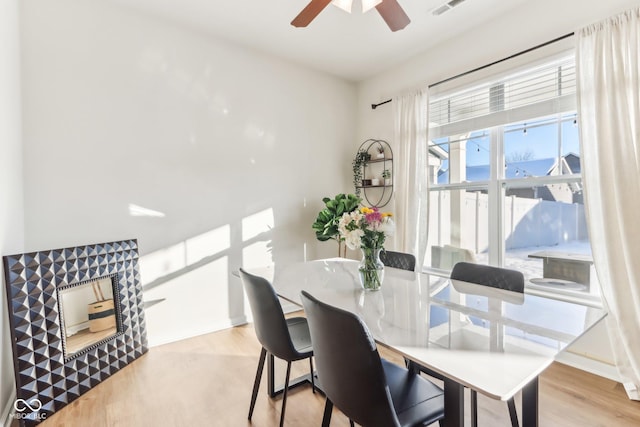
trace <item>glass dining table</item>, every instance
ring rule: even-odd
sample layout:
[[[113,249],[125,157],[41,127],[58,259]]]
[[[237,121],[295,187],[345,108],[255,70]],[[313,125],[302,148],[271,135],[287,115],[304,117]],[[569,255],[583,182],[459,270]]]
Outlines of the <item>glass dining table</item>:
[[[386,347],[444,377],[445,405],[444,426],[464,426],[464,386],[492,398],[506,401],[522,390],[522,426],[529,427],[538,426],[538,377],[566,347],[606,316],[606,310],[596,304],[582,304],[528,294],[522,294],[454,280],[434,275],[407,271],[386,267],[381,290],[365,292],[359,284],[357,261],[335,258],[248,270],[269,279],[280,297],[301,307],[300,291],[304,290],[322,301],[357,314],[363,319],[378,344]]]

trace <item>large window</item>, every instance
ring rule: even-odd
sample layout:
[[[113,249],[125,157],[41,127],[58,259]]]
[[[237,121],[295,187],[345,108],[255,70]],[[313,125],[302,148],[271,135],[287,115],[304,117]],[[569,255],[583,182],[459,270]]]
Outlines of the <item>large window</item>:
[[[428,248],[425,266],[447,272],[457,261],[469,261],[513,268],[523,272],[530,288],[570,295],[587,295],[598,292],[589,256],[591,252],[587,231],[582,191],[580,147],[576,110],[575,61],[572,53],[534,66],[530,66],[488,82],[433,96],[429,108],[430,137],[429,166],[430,191]]]

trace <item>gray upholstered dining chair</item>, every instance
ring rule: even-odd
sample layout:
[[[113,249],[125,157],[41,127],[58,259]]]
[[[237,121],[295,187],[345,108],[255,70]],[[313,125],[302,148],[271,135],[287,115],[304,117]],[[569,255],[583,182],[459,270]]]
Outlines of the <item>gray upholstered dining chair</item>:
[[[452,279],[486,286],[520,293],[524,293],[524,277],[522,273],[518,271],[509,269],[485,265],[466,262],[458,262],[453,268],[450,277]]]
[[[466,262],[458,262],[454,266],[450,275],[450,279],[516,292],[522,294],[524,293],[524,276],[520,271],[485,265]],[[471,403],[471,421],[472,427],[477,427],[477,393],[474,389],[470,391]],[[507,401],[512,427],[518,427],[519,425],[514,399],[512,398]],[[412,361],[412,367],[435,378],[444,379],[441,375],[425,367],[415,365]]]
[[[351,425],[355,422],[365,427],[418,426],[425,426],[444,419],[444,393],[438,386],[403,367],[391,363],[381,358],[377,350],[376,344],[367,327],[357,315],[321,302],[302,290],[302,300],[309,324],[311,336],[314,347],[318,379],[326,396],[325,408],[322,426],[328,427],[334,405],[350,419]]]
[[[261,277],[250,274],[240,268],[239,273],[246,292],[253,317],[255,332],[262,347],[253,389],[248,417],[251,420],[259,388],[266,356],[278,358],[287,361],[287,367],[284,386],[280,422],[280,426],[283,427],[290,374],[291,362],[308,358],[310,362],[312,389],[315,393],[313,362],[312,358],[313,352],[307,320],[303,317],[285,318],[279,299],[269,281]]]
[[[414,255],[409,253],[400,252],[392,251],[387,251],[386,249],[380,252],[380,258],[384,265],[390,267],[405,270],[411,271],[415,271],[416,259]],[[410,363],[409,359],[404,358],[405,366],[410,367]]]
[[[458,262],[453,268],[450,277],[452,279],[515,292],[520,293],[524,293],[524,277],[521,272],[509,269],[479,264],[464,262]],[[512,398],[507,401],[512,427],[518,427],[519,425],[514,399]],[[471,389],[472,426],[477,426],[477,392]]]
[[[416,259],[414,255],[409,253],[398,252],[385,250],[380,251],[380,259],[385,266],[411,271],[415,271]]]

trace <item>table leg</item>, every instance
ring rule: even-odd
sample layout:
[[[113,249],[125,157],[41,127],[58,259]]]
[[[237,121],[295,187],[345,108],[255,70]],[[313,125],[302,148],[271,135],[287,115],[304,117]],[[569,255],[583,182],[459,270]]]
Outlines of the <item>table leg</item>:
[[[523,427],[538,427],[539,422],[538,411],[538,384],[539,386],[538,376],[523,388],[522,395],[522,423]]]
[[[444,384],[444,393],[445,413],[445,417],[442,424],[442,427],[464,427],[464,387],[460,384],[445,377]]]

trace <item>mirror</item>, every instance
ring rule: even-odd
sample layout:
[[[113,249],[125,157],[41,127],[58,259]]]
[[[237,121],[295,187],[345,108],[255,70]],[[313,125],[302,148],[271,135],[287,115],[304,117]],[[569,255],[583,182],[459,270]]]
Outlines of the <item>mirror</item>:
[[[18,413],[20,426],[33,425],[43,421],[148,351],[143,298],[138,268],[138,245],[136,239],[126,240],[3,256],[16,385],[16,401],[35,402]]]
[[[121,327],[116,310],[119,305],[114,302],[114,293],[117,297],[117,292],[114,292],[114,287],[117,282],[116,277],[104,277],[98,279],[58,289],[60,309],[61,327],[64,345],[65,361],[81,354],[92,346],[114,336],[121,331]]]

